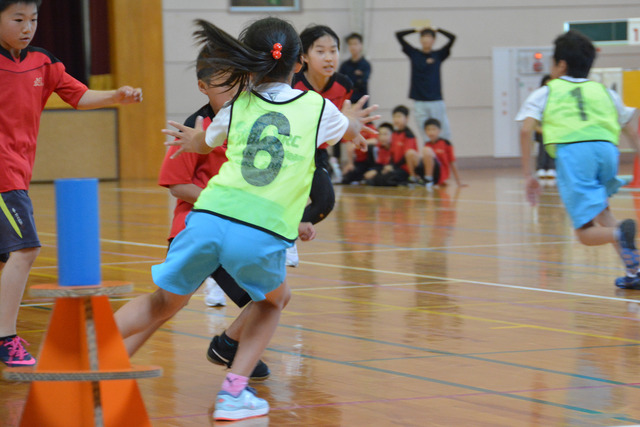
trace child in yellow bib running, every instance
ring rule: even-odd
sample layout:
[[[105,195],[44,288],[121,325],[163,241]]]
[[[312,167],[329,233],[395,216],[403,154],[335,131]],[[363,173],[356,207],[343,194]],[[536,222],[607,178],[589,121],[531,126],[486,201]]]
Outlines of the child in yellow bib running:
[[[238,349],[230,372],[226,377],[216,400],[214,418],[218,420],[238,420],[267,414],[270,406],[247,385],[248,378],[276,329],[282,309],[290,298],[290,291],[285,282],[285,250],[293,245],[307,200],[315,167],[314,156],[317,147],[324,143],[335,144],[344,137],[366,149],[366,142],[360,134],[364,124],[380,117],[370,115],[377,106],[363,109],[367,96],[352,106],[348,101],[341,112],[330,102],[326,102],[319,94],[292,89],[290,85],[294,72],[300,69],[301,43],[295,29],[286,21],[271,17],[256,21],[243,31],[238,41],[207,21],[196,21],[200,29],[195,35],[209,52],[207,59],[220,76],[229,76],[218,85],[239,88],[237,95],[215,117],[205,132],[172,122],[179,131],[163,130],[177,139],[166,145],[180,145],[177,155],[183,152],[206,153],[228,141],[227,160],[201,193],[186,221],[186,228],[175,237],[164,263],[152,267],[153,280],[160,287],[154,294],[141,296],[129,302],[116,313],[116,320],[124,338],[158,327],[177,312],[195,289],[211,272],[222,266],[253,299],[241,314],[244,318]]]
[[[524,103],[516,118],[517,121],[523,121],[520,135],[522,150],[522,168],[526,182],[527,199],[533,204],[537,202],[540,191],[540,185],[532,173],[530,154],[533,133],[537,124],[541,121],[544,145],[550,155],[556,158],[557,182],[560,195],[581,243],[591,246],[612,243],[625,263],[626,275],[615,280],[616,287],[627,289],[640,289],[640,278],[638,274],[639,256],[635,245],[636,223],[631,218],[618,223],[609,208],[608,198],[614,194],[624,182],[616,177],[619,153],[617,148],[620,131],[627,133],[634,142],[635,148],[640,151],[640,141],[633,126],[635,110],[624,106],[619,96],[601,84],[586,79],[596,55],[595,49],[590,40],[579,32],[570,31],[556,38],[550,82],[532,93]]]

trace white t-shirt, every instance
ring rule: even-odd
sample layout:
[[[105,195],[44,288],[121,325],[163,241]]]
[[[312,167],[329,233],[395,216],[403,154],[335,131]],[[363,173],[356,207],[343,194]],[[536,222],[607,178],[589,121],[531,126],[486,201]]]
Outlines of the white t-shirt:
[[[349,125],[349,120],[338,109],[333,103],[325,100],[325,104],[319,126],[316,143],[318,147],[324,144],[333,145],[341,140]],[[213,147],[222,145],[227,136],[230,121],[231,107],[231,103],[223,107],[216,115],[206,130],[206,144]],[[265,98],[275,102],[285,102],[294,98],[302,93],[302,90],[294,89],[289,85],[284,83],[267,83],[256,87],[255,91]]]
[[[528,117],[533,118],[540,122],[542,121],[543,112],[548,98],[549,90],[548,86],[542,86],[530,94],[520,109],[515,119],[517,121],[523,121]],[[635,108],[625,106],[617,93],[607,88],[611,97],[618,112],[618,121],[621,126],[626,125],[632,118]],[[580,78],[575,78],[568,76],[562,76],[561,79],[576,83],[588,81],[588,79]]]

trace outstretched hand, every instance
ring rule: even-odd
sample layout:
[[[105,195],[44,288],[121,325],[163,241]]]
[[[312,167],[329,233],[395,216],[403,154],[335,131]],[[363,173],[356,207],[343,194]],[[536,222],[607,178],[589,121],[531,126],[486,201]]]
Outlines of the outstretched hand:
[[[125,104],[138,103],[142,101],[142,88],[134,88],[130,86],[122,86],[116,90],[115,95],[115,102],[121,104]]]
[[[207,154],[201,149],[204,142],[205,134],[203,128],[203,117],[197,116],[194,129],[174,121],[168,121],[168,124],[178,129],[177,131],[169,129],[162,129],[162,132],[166,135],[174,137],[176,139],[163,143],[167,146],[177,146],[181,147],[170,157],[172,160],[184,152],[193,152],[201,154]]]
[[[381,115],[371,115],[378,108],[378,104],[365,108],[363,108],[370,96],[366,95],[353,104],[348,100],[345,101],[342,108],[342,113],[353,123],[355,123],[355,129],[356,135],[352,140],[358,149],[366,152],[368,149],[368,145],[365,137],[359,132],[363,131],[371,135],[377,135],[378,131],[374,129],[364,126],[367,123],[380,119]]]
[[[534,206],[538,203],[541,192],[541,187],[539,181],[535,177],[531,176],[526,180],[525,189],[526,197],[530,204]]]

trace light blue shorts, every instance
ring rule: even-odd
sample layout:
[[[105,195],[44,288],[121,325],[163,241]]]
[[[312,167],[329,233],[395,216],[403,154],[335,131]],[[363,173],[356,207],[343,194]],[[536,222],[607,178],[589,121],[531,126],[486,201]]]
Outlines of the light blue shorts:
[[[568,144],[558,144],[556,158],[557,182],[559,193],[576,230],[593,220],[609,206],[608,198],[617,192],[624,182],[616,177],[618,168],[619,151],[615,145],[609,142],[597,141]]]
[[[193,292],[199,287],[203,280],[221,265],[249,295],[255,301],[264,300],[266,294],[274,290],[284,281],[286,273],[285,267],[286,249],[293,244],[263,231],[204,212],[191,212],[186,218],[186,228],[177,235],[170,246],[165,262],[152,267],[152,276],[155,284],[165,290],[180,295],[186,295]]]

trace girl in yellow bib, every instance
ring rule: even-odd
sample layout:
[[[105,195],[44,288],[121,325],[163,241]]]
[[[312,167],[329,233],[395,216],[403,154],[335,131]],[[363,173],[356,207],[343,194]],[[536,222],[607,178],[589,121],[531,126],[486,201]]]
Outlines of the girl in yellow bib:
[[[526,196],[532,204],[536,204],[540,191],[540,185],[532,173],[530,158],[531,137],[537,124],[541,121],[544,145],[547,151],[556,161],[558,190],[581,243],[591,246],[612,243],[623,260],[626,270],[625,276],[615,279],[615,286],[627,289],[640,289],[640,278],[638,274],[639,258],[635,243],[636,223],[631,218],[618,223],[610,210],[608,198],[614,194],[624,182],[616,177],[619,153],[617,147],[621,128],[634,142],[635,148],[640,151],[640,141],[633,126],[635,110],[624,106],[618,95],[601,84],[587,79],[596,51],[590,40],[580,33],[571,30],[556,39],[551,73],[552,81],[532,93],[524,103],[515,120],[523,122],[521,130],[522,168],[526,181]]]
[[[301,43],[295,29],[285,21],[272,17],[256,21],[245,29],[238,40],[206,21],[196,21],[200,28],[196,35],[209,53],[207,59],[220,76],[229,76],[220,86],[239,87],[237,95],[217,115],[204,133],[197,124],[195,130],[174,122],[168,122],[179,131],[163,130],[177,139],[167,144],[181,146],[176,155],[184,151],[205,154],[228,140],[227,161],[200,195],[186,221],[186,227],[174,240],[164,263],[152,268],[153,281],[160,287],[155,293],[139,297],[129,302],[116,313],[116,321],[125,339],[149,331],[150,325],[155,329],[175,314],[187,301],[188,297],[209,273],[221,265],[254,300],[242,311],[243,326],[235,359],[216,400],[214,418],[220,420],[235,420],[268,414],[269,405],[247,386],[248,378],[276,329],[282,309],[290,297],[290,291],[285,282],[285,250],[293,244],[309,193],[314,169],[315,148],[325,143],[334,144],[343,138],[352,139],[360,146],[367,147],[360,133],[363,124],[379,118],[370,115],[377,106],[362,109],[367,97],[353,105],[348,103],[341,112],[315,92],[293,90],[290,85],[294,72],[300,68]]]

